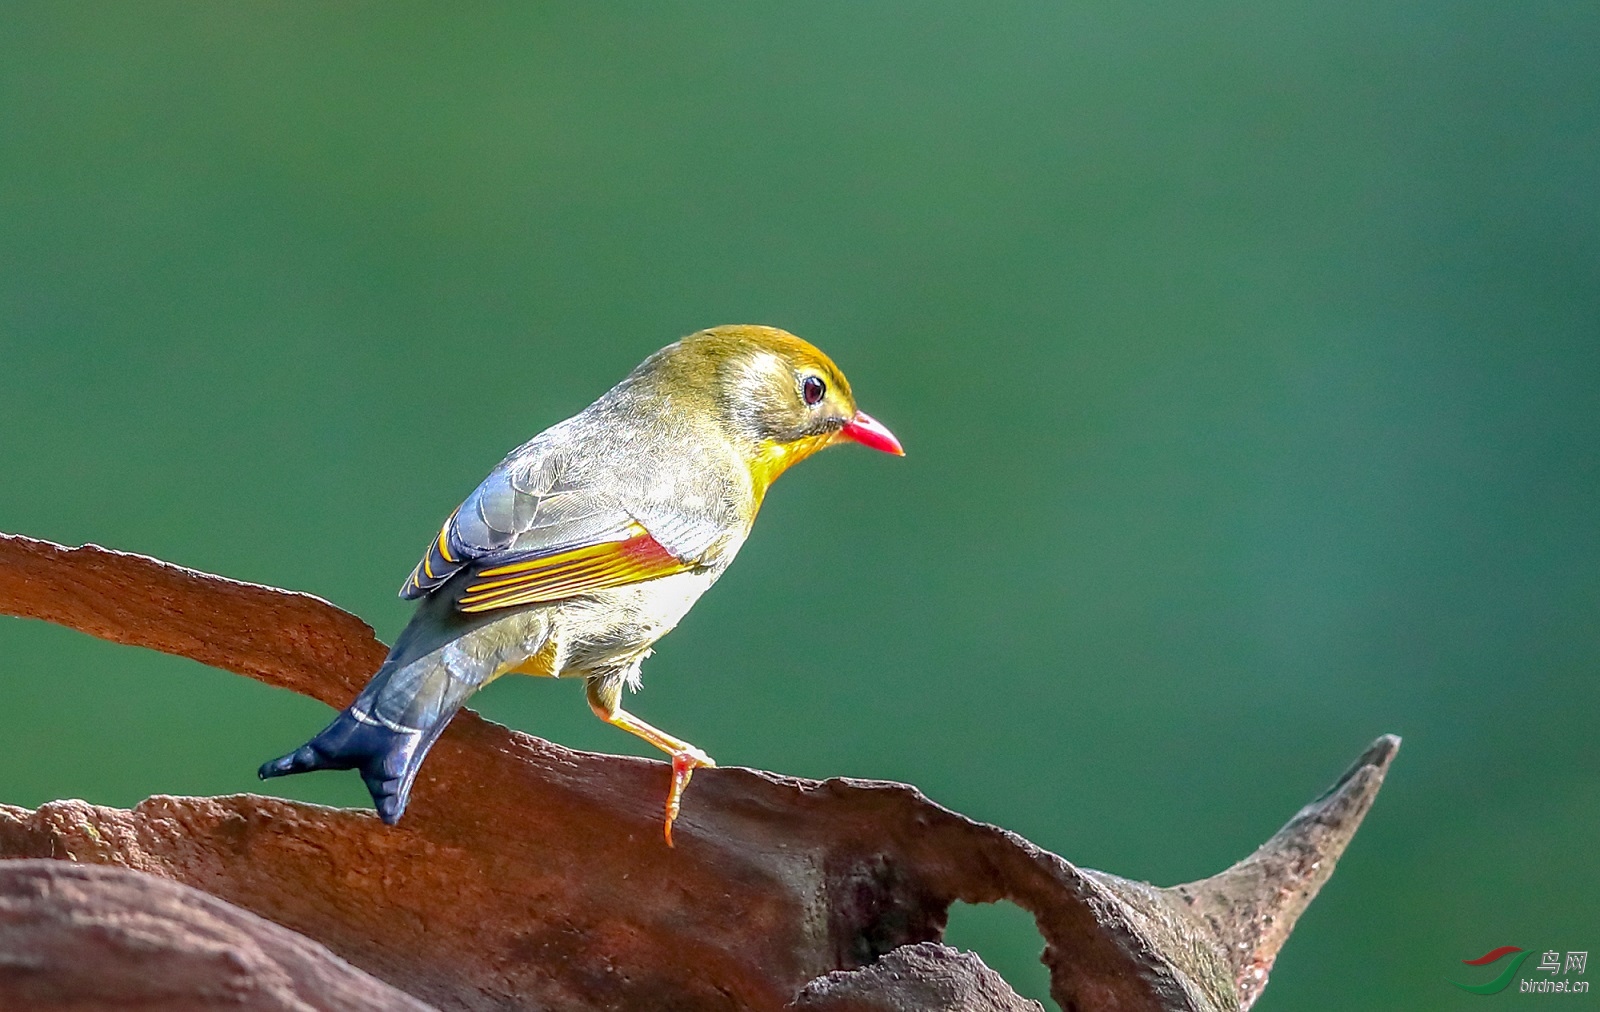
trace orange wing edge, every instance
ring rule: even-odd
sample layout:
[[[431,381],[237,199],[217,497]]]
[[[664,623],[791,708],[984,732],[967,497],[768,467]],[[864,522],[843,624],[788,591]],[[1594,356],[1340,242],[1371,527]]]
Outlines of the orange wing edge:
[[[455,606],[460,612],[472,614],[503,608],[552,602],[599,590],[655,579],[692,569],[693,565],[680,560],[652,537],[641,525],[633,524],[628,538],[579,547],[487,568],[477,573]]]

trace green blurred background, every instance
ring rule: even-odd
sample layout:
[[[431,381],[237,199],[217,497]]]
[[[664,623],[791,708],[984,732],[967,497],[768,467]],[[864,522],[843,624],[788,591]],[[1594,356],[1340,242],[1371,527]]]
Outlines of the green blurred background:
[[[0,528],[70,543],[94,542],[329,598],[393,637],[409,614],[394,592],[441,519],[509,447],[586,404],[658,345],[717,322],[772,322],[814,340],[843,364],[864,404],[903,437],[907,459],[835,450],[781,481],[739,563],[659,650],[634,709],[729,762],[803,775],[895,778],[1087,865],[1165,884],[1210,874],[1251,850],[1382,731],[1406,736],[1392,779],[1336,876],[1281,957],[1261,1010],[1478,1007],[1444,980],[1493,945],[1600,951],[1600,623],[1600,7],[1575,4],[711,3],[605,11],[598,5],[5,4],[0,27]],[[32,806],[59,796],[127,806],[149,794],[257,791],[254,769],[322,726],[327,708],[256,682],[40,624],[0,621],[0,800]],[[589,715],[577,685],[508,679],[477,701],[496,720],[579,748],[652,753]],[[1046,986],[1029,918],[1010,908],[959,911],[953,933],[1035,996]],[[354,775],[273,781],[285,796],[354,805],[366,800]]]

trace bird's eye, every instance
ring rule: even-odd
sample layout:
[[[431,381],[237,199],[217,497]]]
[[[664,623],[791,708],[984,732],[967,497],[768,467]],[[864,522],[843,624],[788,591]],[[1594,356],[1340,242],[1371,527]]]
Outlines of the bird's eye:
[[[802,394],[805,405],[814,406],[821,402],[826,392],[826,384],[822,379],[816,376],[807,376],[802,383]]]

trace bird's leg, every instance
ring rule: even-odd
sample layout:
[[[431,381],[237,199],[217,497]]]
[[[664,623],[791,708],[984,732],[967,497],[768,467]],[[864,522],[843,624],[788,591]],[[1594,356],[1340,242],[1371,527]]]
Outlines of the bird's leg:
[[[622,680],[597,677],[587,682],[587,698],[593,712],[604,721],[637,736],[671,755],[672,779],[666,803],[664,835],[668,846],[673,846],[672,825],[679,813],[682,795],[695,769],[701,767],[715,767],[716,763],[704,751],[649,724],[629,713],[620,706]]]

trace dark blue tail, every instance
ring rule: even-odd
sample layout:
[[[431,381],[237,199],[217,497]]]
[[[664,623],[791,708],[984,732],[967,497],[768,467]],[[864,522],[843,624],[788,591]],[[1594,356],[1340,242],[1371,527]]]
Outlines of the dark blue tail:
[[[429,749],[465,701],[509,662],[506,654],[521,641],[509,640],[503,645],[493,636],[480,643],[477,632],[501,616],[460,616],[454,612],[450,595],[436,592],[425,599],[386,660],[352,704],[303,747],[259,767],[261,779],[325,769],[358,769],[384,822],[394,825],[405,811],[414,780]]]
[[[386,824],[394,825],[404,813],[415,777],[429,748],[448,722],[448,715],[429,731],[397,730],[377,722],[370,716],[360,719],[359,701],[340,713],[330,725],[297,750],[262,765],[258,772],[261,779],[326,769],[357,769],[370,793],[376,812]]]

